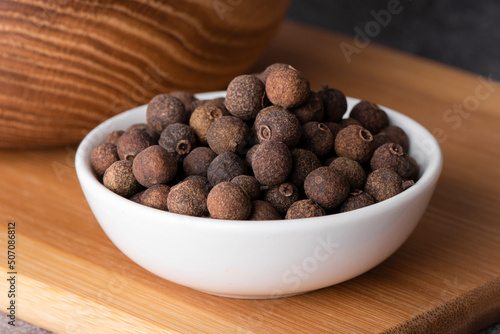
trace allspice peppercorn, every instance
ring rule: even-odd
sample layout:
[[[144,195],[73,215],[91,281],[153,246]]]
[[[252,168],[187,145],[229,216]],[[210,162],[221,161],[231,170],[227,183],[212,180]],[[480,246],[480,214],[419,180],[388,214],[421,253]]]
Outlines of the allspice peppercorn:
[[[130,200],[138,204],[142,204],[141,197],[145,190],[142,190],[135,193],[135,194],[128,198]]]
[[[302,126],[302,133],[300,146],[303,148],[311,151],[318,156],[324,156],[328,154],[332,151],[334,144],[334,137],[330,130],[324,123],[314,122],[308,122]]]
[[[150,146],[154,144],[154,140],[144,129],[133,128],[126,131],[122,134],[118,140],[117,145],[117,151],[118,155],[121,160],[133,160],[138,153]]]
[[[228,85],[226,94],[225,103],[226,108],[232,115],[244,120],[250,120],[255,118],[257,114],[265,105],[265,87],[261,80],[252,75],[241,75],[234,78]]]
[[[366,174],[364,169],[359,162],[353,160],[345,157],[338,157],[330,163],[329,167],[334,169],[335,171],[344,176],[347,180],[351,189],[362,189],[364,185],[366,178]]]
[[[252,201],[257,200],[260,198],[261,194],[261,185],[257,180],[255,177],[248,175],[239,175],[233,178],[232,178],[230,182],[234,183],[240,186],[249,196]]]
[[[176,158],[176,159],[180,161],[197,146],[197,139],[195,134],[188,125],[180,123],[174,123],[167,126],[163,131],[158,142],[159,145],[168,152],[173,154]]]
[[[301,125],[297,117],[293,114],[286,110],[272,106],[261,110],[256,117],[254,124],[254,128],[259,142],[269,140],[282,142],[291,148],[298,144],[301,137]]]
[[[239,175],[246,174],[246,165],[242,158],[241,158],[236,154],[232,152],[226,152],[217,156],[210,164],[207,170],[207,177],[210,182],[212,186],[214,186],[221,182],[228,181]]]
[[[328,87],[327,85],[323,85],[322,89],[318,93],[323,102],[324,108],[324,122],[340,122],[343,116],[347,110],[347,101],[345,96],[340,90]]]
[[[407,179],[410,179],[416,181],[418,178],[420,169],[418,164],[415,159],[411,156],[409,156],[408,155],[411,166],[411,172]]]
[[[110,143],[115,145],[116,147],[118,140],[124,132],[125,131],[119,130],[116,131],[113,131],[107,134],[104,140],[104,143]]]
[[[367,193],[361,190],[357,189],[352,191],[345,201],[343,202],[339,208],[339,212],[346,212],[354,210],[371,205],[375,203],[374,199]]]
[[[194,110],[194,108],[192,108],[192,103],[198,100],[197,99],[193,94],[192,94],[186,91],[173,91],[168,94],[170,95],[177,98],[183,102],[187,114],[191,115]]]
[[[407,178],[413,173],[413,168],[410,162],[409,156],[405,153],[403,149],[400,145],[393,143],[388,143],[383,145],[376,149],[370,161],[370,166],[373,171],[379,169],[384,168],[393,170],[399,174],[403,178]]]
[[[194,149],[184,158],[183,163],[183,167],[184,175],[188,176],[193,175],[207,176],[207,171],[210,164],[218,155],[214,152],[208,147],[201,146]]]
[[[157,184],[152,186],[147,189],[142,193],[140,203],[147,206],[161,210],[167,211],[167,201],[168,195],[170,191],[170,187],[164,184]]]
[[[208,194],[212,188],[212,186],[207,178],[207,177],[202,176],[198,175],[189,175],[191,176],[187,176],[183,181],[187,181],[190,180],[194,181],[200,184],[207,195],[209,195]]]
[[[203,216],[207,214],[207,195],[203,188],[198,182],[191,180],[187,180],[179,183],[171,188],[167,198],[167,203],[168,211],[179,214],[193,216]]]
[[[99,178],[103,176],[106,169],[119,159],[116,146],[111,143],[103,143],[92,150],[90,158],[90,163],[92,168],[94,172]]]
[[[306,99],[304,103],[290,110],[293,114],[297,117],[301,124],[304,124],[311,121],[317,121],[319,122],[323,120],[324,112],[323,102],[319,94],[313,91],[311,91]]]
[[[207,141],[209,146],[215,153],[220,154],[227,152],[236,152],[243,149],[247,143],[247,139],[249,135],[250,131],[246,123],[242,120],[234,116],[222,116],[224,117],[217,118],[210,126],[207,132]]]
[[[176,158],[171,154],[158,145],[153,145],[139,153],[134,160],[133,167],[133,173],[138,182],[145,187],[150,187],[156,184],[167,183],[173,180],[177,173],[178,166]]]
[[[285,219],[300,219],[307,218],[325,216],[325,210],[319,205],[310,199],[305,199],[297,201],[290,206],[286,214]]]
[[[353,107],[350,113],[350,116],[360,122],[362,126],[368,130],[373,134],[376,134],[389,125],[388,115],[375,103],[364,100],[361,101]]]
[[[304,189],[306,196],[314,201],[326,210],[330,210],[333,209],[342,203],[348,196],[350,191],[349,184],[345,177],[341,175],[331,168],[323,166],[316,169],[307,176],[304,182]]]
[[[262,185],[269,186],[280,184],[286,180],[292,168],[292,157],[289,149],[283,142],[265,141],[259,145],[252,158],[252,167],[255,177]]]
[[[266,69],[262,72],[257,74],[256,76],[265,84],[270,73],[275,70],[279,68],[288,68],[290,65],[282,63],[275,63],[266,67]]]
[[[369,161],[373,153],[374,147],[374,141],[373,136],[369,130],[357,125],[351,125],[339,131],[335,139],[335,152],[342,157],[346,157],[361,163]]]
[[[275,208],[280,215],[284,216],[291,205],[298,200],[300,195],[297,187],[293,184],[289,182],[284,182],[284,183],[268,188],[265,193],[264,197],[265,201]]]
[[[339,131],[343,128],[339,123],[331,122],[325,122],[324,124],[329,128],[331,133],[332,133],[334,139],[334,141]]]
[[[146,115],[147,124],[153,127],[159,135],[168,125],[175,123],[183,123],[187,124],[189,119],[189,114],[186,110],[183,102],[178,98],[168,94],[159,94],[151,99],[147,106]]]
[[[144,123],[134,123],[136,124],[132,124],[125,132],[135,128],[136,129],[140,129],[146,131],[152,138],[154,142],[157,142],[159,138],[159,134],[157,133],[156,132],[154,128],[148,124]]]
[[[248,218],[252,209],[252,203],[246,192],[237,184],[229,182],[221,182],[212,188],[207,198],[207,204],[209,213],[212,218],[220,219],[239,220],[244,220]]]
[[[405,131],[399,127],[397,126],[391,125],[393,126],[388,126],[382,129],[379,133],[380,134],[384,134],[390,138],[390,141],[386,141],[395,143],[399,145],[403,148],[404,152],[407,153],[409,152],[409,139]]]
[[[355,119],[351,117],[343,119],[339,122],[339,124],[341,127],[341,129],[351,125],[355,125],[362,126],[362,124],[358,121]]]
[[[299,148],[295,148],[291,150],[292,160],[292,169],[290,174],[290,178],[293,184],[302,189],[304,181],[308,174],[322,165],[318,157],[312,152],[308,150]]]
[[[260,144],[255,144],[248,150],[245,156],[245,162],[248,169],[249,170],[253,169],[252,168],[252,160],[256,150],[258,149],[259,145]]]
[[[308,79],[303,74],[289,65],[288,67],[278,67],[271,71],[268,76],[266,82],[266,93],[269,101],[275,105],[279,105],[286,108],[291,108],[301,105],[306,99],[310,90],[310,84]]]
[[[199,141],[202,145],[207,145],[207,133],[210,126],[215,120],[221,117],[230,115],[225,106],[220,100],[211,100],[197,107],[190,116],[189,125],[196,134]]]
[[[402,178],[395,171],[388,169],[382,168],[374,171],[368,174],[364,190],[366,192],[377,202],[381,202],[402,192],[403,191],[402,182]]]
[[[252,210],[248,220],[262,221],[263,220],[278,220],[282,219],[282,218],[275,208],[268,203],[264,201],[260,200],[254,200],[252,203]]]
[[[128,160],[121,160],[114,162],[111,166],[107,168],[103,176],[103,182],[104,186],[119,195],[125,197],[130,197],[136,193],[139,188],[139,184],[133,174],[132,169],[132,162]]]

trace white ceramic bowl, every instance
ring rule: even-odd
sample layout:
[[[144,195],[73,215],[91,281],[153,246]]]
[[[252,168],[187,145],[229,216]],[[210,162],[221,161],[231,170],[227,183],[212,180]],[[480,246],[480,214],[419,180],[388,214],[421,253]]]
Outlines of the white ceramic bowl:
[[[391,124],[399,126],[405,130],[410,140],[410,153],[418,162],[421,170],[418,182],[406,191],[392,198],[368,207],[345,213],[306,219],[271,221],[230,221],[184,216],[149,208],[119,196],[105,188],[93,175],[89,161],[91,150],[102,142],[106,134],[114,130],[123,130],[132,124],[145,122],[146,106],[141,106],[113,117],[92,130],[81,143],[76,154],[76,171],[84,193],[96,219],[114,244],[133,261],[149,271],[167,280],[215,295],[243,298],[272,298],[298,294],[330,286],[355,277],[371,269],[386,259],[399,248],[412,232],[424,213],[434,190],[441,171],[442,157],[438,144],[428,131],[410,118],[384,107],[390,119]],[[198,95],[202,100],[222,96],[224,91]],[[349,109],[360,100],[348,98]]]

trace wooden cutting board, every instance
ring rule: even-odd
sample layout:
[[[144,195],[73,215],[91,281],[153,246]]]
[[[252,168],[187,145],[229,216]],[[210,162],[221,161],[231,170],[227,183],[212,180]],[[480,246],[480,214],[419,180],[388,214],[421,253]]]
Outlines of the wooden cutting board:
[[[287,22],[254,70],[260,70],[272,62],[290,63],[308,75],[315,90],[326,83],[350,96],[367,99],[405,113],[433,132],[440,141],[444,156],[444,168],[434,196],[424,217],[408,241],[391,257],[373,270],[344,283],[300,296],[271,300],[238,300],[207,295],[164,280],[149,273],[126,258],[108,239],[94,218],[80,189],[74,170],[75,146],[52,150],[4,151],[0,153],[0,196],[2,271],[7,273],[7,223],[16,221],[17,317],[57,333],[360,333],[390,332],[395,333],[470,333],[500,320],[500,157],[500,85],[488,79],[378,46],[373,43],[352,53],[348,62],[341,49],[349,45],[356,47],[353,39]],[[1,279],[1,309],[6,312],[8,283]]]

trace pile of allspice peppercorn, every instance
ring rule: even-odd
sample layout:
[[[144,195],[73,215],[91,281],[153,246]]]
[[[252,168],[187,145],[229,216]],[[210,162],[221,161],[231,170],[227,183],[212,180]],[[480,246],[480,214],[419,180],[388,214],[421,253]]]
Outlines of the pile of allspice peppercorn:
[[[209,100],[198,100],[190,93],[179,91],[155,96],[147,106],[146,123],[133,125],[124,131],[115,131],[108,134],[103,144],[94,148],[91,154],[91,165],[96,175],[108,189],[137,203],[178,214],[232,220],[270,220],[315,217],[358,209],[395,196],[414,184],[420,170],[414,159],[407,154],[409,143],[406,133],[399,127],[390,125],[387,114],[373,102],[362,101],[353,107],[347,118],[343,118],[347,111],[346,98],[341,91],[325,86],[318,92],[312,91],[308,80],[303,74],[289,65],[277,63],[268,67],[260,74],[236,76],[228,85],[226,97]]]

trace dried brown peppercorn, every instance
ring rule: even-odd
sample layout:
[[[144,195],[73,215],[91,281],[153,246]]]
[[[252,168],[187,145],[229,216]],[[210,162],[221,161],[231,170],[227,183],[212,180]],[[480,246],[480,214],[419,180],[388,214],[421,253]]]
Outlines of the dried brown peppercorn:
[[[192,180],[188,180],[179,183],[171,188],[167,198],[167,203],[168,211],[179,214],[193,216],[203,216],[207,214],[207,195],[202,186],[197,182]]]
[[[259,144],[255,144],[257,145],[253,145],[247,152],[245,156],[245,162],[247,166],[248,170],[252,170],[252,160],[256,150],[258,149]]]
[[[183,102],[186,112],[190,115],[194,110],[194,108],[192,108],[192,103],[198,100],[197,99],[193,94],[192,94],[186,91],[173,91],[168,94],[177,98]]]
[[[365,186],[364,191],[371,195],[376,202],[380,202],[396,195],[403,191],[402,184],[402,178],[395,171],[388,169],[381,168],[383,169],[378,169],[368,174]]]
[[[308,79],[303,74],[289,65],[288,67],[278,67],[271,71],[268,76],[266,82],[266,93],[269,100],[273,104],[282,106],[286,108],[291,108],[301,105],[306,99],[310,90],[310,84]]]
[[[243,149],[247,143],[250,131],[246,123],[242,120],[234,116],[222,116],[224,117],[217,118],[210,126],[207,132],[207,141],[209,146],[215,153],[220,154],[227,152],[236,152]]]
[[[213,187],[220,182],[229,181],[238,175],[242,175],[246,173],[246,166],[244,161],[236,154],[232,152],[226,152],[217,156],[210,164],[207,170],[207,177]]]
[[[381,146],[388,143],[396,143],[395,139],[390,135],[382,131],[374,135],[374,148],[375,150]]]
[[[346,212],[354,210],[371,205],[375,203],[374,199],[367,193],[361,190],[357,189],[353,191],[341,205],[339,208],[339,212]]]
[[[127,131],[133,129],[140,129],[146,131],[152,138],[154,142],[157,142],[159,138],[159,134],[157,133],[156,133],[155,129],[150,126],[149,124],[143,123],[137,123],[132,125],[125,131]]]
[[[248,220],[260,221],[263,220],[278,220],[282,219],[278,212],[268,203],[264,201],[260,200],[256,200],[252,202],[252,210]]]
[[[291,205],[299,199],[300,195],[298,190],[295,185],[289,182],[284,182],[284,183],[268,188],[265,193],[264,197],[265,201],[275,208],[280,215],[284,216]]]
[[[183,163],[183,167],[184,175],[188,176],[193,175],[207,176],[207,171],[210,164],[215,158],[217,154],[207,147],[202,146],[194,149],[184,158]]]
[[[133,160],[138,153],[150,146],[154,144],[154,140],[146,131],[142,129],[132,128],[124,133],[119,139],[117,143],[117,153],[121,160]]]
[[[212,100],[196,100],[192,102],[190,106],[191,112],[190,114],[192,115],[193,112],[200,106]]]
[[[411,173],[409,173],[408,179],[410,179],[416,181],[417,181],[419,174],[419,166],[415,159],[411,156],[408,156],[409,158],[410,163],[412,167],[411,169]]]
[[[303,148],[311,151],[318,156],[323,156],[328,154],[332,151],[334,144],[334,137],[330,130],[324,123],[314,122],[308,122],[302,126],[302,133],[300,146]]]
[[[310,199],[305,199],[296,202],[291,205],[286,214],[285,219],[300,219],[307,218],[325,216],[325,210],[319,205]]]
[[[362,163],[369,161],[373,153],[374,145],[373,135],[366,129],[360,126],[354,125],[350,125],[339,132],[335,139],[335,152],[342,157],[346,157],[359,162]]]
[[[182,181],[192,180],[200,184],[204,190],[207,195],[209,195],[208,194],[212,188],[212,186],[207,178],[203,176],[197,175],[191,175],[187,177]]]
[[[292,160],[292,169],[290,174],[290,178],[293,184],[294,184],[298,187],[302,188],[305,179],[308,174],[312,171],[321,166],[321,163],[318,157],[312,152],[308,150],[299,148],[295,148],[291,150]]]
[[[409,139],[405,131],[399,127],[397,126],[391,125],[393,126],[388,126],[384,128],[379,132],[383,133],[391,137],[392,139],[391,141],[401,146],[405,152],[406,153],[410,152],[409,151]]]
[[[170,191],[170,187],[164,184],[157,184],[150,187],[143,192],[141,196],[140,203],[149,207],[155,208],[161,210],[167,210],[167,201],[168,195]]]
[[[329,167],[334,169],[335,171],[344,176],[347,180],[351,189],[362,189],[364,185],[366,178],[366,174],[363,168],[360,163],[351,159],[343,157],[338,157],[330,163]]]
[[[332,133],[334,139],[334,141],[339,131],[343,128],[339,123],[331,122],[325,122],[324,124],[329,128],[331,133]]]
[[[212,188],[207,198],[207,204],[209,213],[212,218],[220,219],[239,220],[243,220],[248,218],[252,209],[252,202],[247,194],[239,185],[229,182],[221,182]]]
[[[113,131],[107,134],[104,140],[104,143],[110,143],[115,145],[116,146],[119,139],[124,132],[125,131],[119,130],[115,130],[117,131]]]
[[[349,184],[345,177],[341,175],[331,168],[323,166],[316,169],[307,176],[304,182],[304,189],[306,196],[314,201],[326,210],[330,210],[333,209],[342,203],[347,197],[350,191]]]
[[[239,175],[235,177],[230,181],[230,182],[234,183],[240,186],[249,196],[252,201],[257,200],[260,198],[261,192],[261,185],[257,180],[255,177],[247,175]]]
[[[130,200],[136,203],[141,204],[142,204],[141,197],[145,190],[142,190],[135,193],[135,194],[130,197],[129,196],[129,201]]]
[[[364,100],[356,104],[352,109],[349,116],[360,122],[362,126],[369,130],[372,134],[376,134],[389,125],[388,115],[375,103]]]
[[[301,124],[304,124],[311,121],[317,121],[319,122],[323,120],[324,113],[324,109],[322,100],[319,94],[315,92],[311,91],[306,99],[304,103],[290,110],[293,114],[297,117]]]
[[[292,165],[292,157],[289,149],[284,143],[272,141],[264,141],[259,145],[252,158],[252,169],[257,180],[263,185],[270,186],[279,184],[285,181],[291,171]]]
[[[348,118],[343,119],[339,122],[339,126],[340,124],[341,128],[344,128],[350,125],[355,125],[362,126],[362,124],[358,121],[355,119],[350,117]]]
[[[288,68],[290,65],[282,63],[275,63],[270,65],[262,72],[257,74],[256,76],[265,84],[270,73],[276,69],[281,68]]]
[[[402,178],[406,178],[410,176],[413,171],[413,167],[410,162],[409,156],[405,153],[403,149],[400,145],[393,143],[388,143],[383,145],[376,149],[370,161],[370,166],[373,171],[379,169],[384,168],[393,170],[399,174]]]
[[[92,150],[90,158],[90,163],[92,168],[95,173],[99,178],[103,176],[106,169],[119,159],[116,146],[111,143],[103,143]]]
[[[168,125],[175,123],[183,123],[187,124],[189,119],[189,114],[186,110],[183,102],[178,98],[168,94],[159,94],[151,99],[147,106],[146,115],[147,124],[153,127],[159,135]]]
[[[256,135],[260,142],[269,140],[282,142],[291,148],[298,144],[301,137],[301,125],[298,119],[295,115],[284,109],[277,108],[273,106],[261,110],[256,117],[254,124]]]
[[[345,96],[339,89],[330,88],[326,85],[323,85],[322,89],[318,93],[322,100],[324,107],[324,122],[340,122],[343,116],[347,110],[347,101]]]
[[[163,131],[158,142],[159,145],[168,152],[173,154],[176,158],[176,159],[180,161],[197,146],[197,139],[195,134],[188,125],[180,123],[175,123],[167,126]]]
[[[404,191],[413,186],[416,183],[412,180],[404,180],[402,184],[402,190]]]
[[[129,197],[135,194],[139,188],[139,184],[133,174],[132,169],[132,162],[128,160],[121,160],[113,163],[105,172],[103,176],[103,182],[104,186],[119,195],[125,197]]]
[[[211,100],[194,109],[189,121],[190,126],[196,134],[200,143],[206,146],[207,142],[207,133],[210,126],[215,120],[221,117],[230,115],[223,103],[218,100]]]
[[[156,184],[167,183],[174,179],[177,173],[178,167],[177,161],[173,155],[158,145],[153,145],[139,153],[134,160],[133,167],[133,173],[139,183],[146,187],[150,187]]]
[[[252,75],[241,75],[234,78],[228,85],[226,94],[225,103],[226,108],[232,115],[244,120],[250,120],[255,118],[257,114],[265,105],[265,87],[261,80]]]

